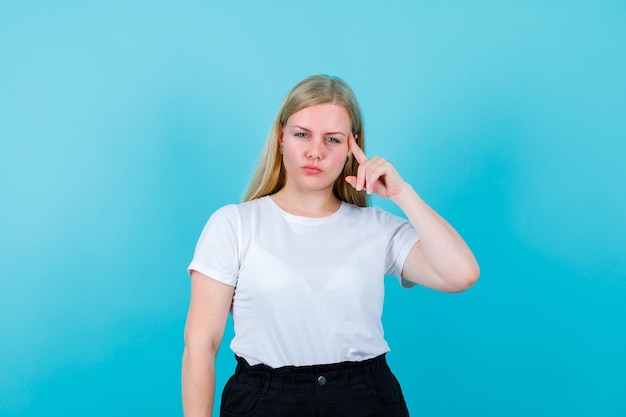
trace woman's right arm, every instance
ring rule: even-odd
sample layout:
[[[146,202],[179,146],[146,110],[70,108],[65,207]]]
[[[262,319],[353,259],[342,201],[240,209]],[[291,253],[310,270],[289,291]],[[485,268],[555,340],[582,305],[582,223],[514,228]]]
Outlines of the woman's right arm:
[[[208,277],[196,271],[191,272],[191,298],[184,335],[185,345],[182,363],[182,394],[184,417],[207,417],[212,415],[215,392],[215,361],[217,352],[221,342],[234,293],[234,287]]]

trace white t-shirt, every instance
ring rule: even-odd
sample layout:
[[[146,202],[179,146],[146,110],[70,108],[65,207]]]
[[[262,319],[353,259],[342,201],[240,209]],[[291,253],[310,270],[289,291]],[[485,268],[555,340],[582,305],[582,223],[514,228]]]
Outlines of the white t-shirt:
[[[330,216],[319,218],[295,216],[283,210],[268,196],[240,204],[222,207],[213,214],[202,231],[189,270],[195,270],[223,283],[236,287],[232,307],[235,334],[230,348],[252,365],[262,363],[275,368],[290,365],[299,366],[365,360],[390,351],[384,338],[381,319],[384,294],[384,275],[399,276],[408,253],[419,238],[409,222],[375,207],[363,208],[343,202],[338,210]]]

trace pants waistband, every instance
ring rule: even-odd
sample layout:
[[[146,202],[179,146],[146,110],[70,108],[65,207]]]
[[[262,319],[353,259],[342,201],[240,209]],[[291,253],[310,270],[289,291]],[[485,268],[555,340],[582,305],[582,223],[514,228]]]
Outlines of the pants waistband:
[[[263,386],[269,384],[274,388],[282,388],[286,389],[302,387],[327,387],[351,385],[362,383],[370,383],[373,378],[390,372],[386,361],[385,354],[377,357],[357,362],[348,361],[332,364],[305,366],[288,366],[277,368],[272,368],[264,364],[250,365],[242,358],[236,355],[237,365],[233,378],[239,382],[252,385]]]

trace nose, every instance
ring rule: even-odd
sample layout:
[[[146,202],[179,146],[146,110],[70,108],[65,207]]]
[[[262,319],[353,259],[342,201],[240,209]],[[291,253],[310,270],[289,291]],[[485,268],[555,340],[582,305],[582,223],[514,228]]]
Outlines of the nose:
[[[322,148],[321,141],[312,141],[311,145],[307,153],[307,157],[311,159],[321,159],[322,157],[322,152],[323,154]]]

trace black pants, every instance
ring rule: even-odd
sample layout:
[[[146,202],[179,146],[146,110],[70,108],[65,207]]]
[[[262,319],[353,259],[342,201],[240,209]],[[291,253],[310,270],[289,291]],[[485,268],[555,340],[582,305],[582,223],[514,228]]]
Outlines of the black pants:
[[[381,356],[361,362],[344,362],[336,364],[298,367],[290,366],[275,369],[264,365],[250,366],[244,359],[237,357],[238,364],[235,373],[226,384],[222,396],[220,417],[385,417],[409,417],[408,411],[398,382],[386,363],[385,356]]]

